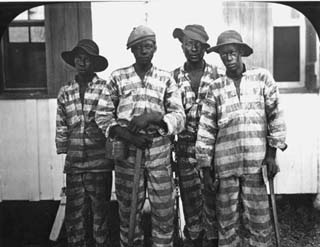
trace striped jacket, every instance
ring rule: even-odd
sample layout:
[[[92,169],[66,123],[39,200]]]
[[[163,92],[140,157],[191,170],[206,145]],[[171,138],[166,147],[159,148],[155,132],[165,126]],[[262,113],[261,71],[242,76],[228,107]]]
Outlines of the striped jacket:
[[[170,141],[168,137],[163,137],[176,134],[183,130],[185,123],[185,116],[181,100],[180,93],[174,81],[169,72],[164,71],[152,66],[145,76],[144,81],[142,81],[135,71],[133,65],[119,69],[113,72],[107,87],[103,92],[96,112],[96,122],[108,138],[110,127],[117,125],[126,127],[134,116],[138,116],[145,112],[155,112],[163,114],[163,119],[168,128],[167,134],[161,129],[156,130],[152,127],[150,131],[143,132],[157,136],[154,140],[152,147],[145,151],[146,159],[157,160],[161,163],[165,162],[169,162],[169,155]],[[135,159],[135,152],[136,148],[130,144],[128,161],[134,163]]]
[[[194,93],[191,86],[191,80],[189,76],[188,72],[186,72],[183,66],[176,68],[173,72],[174,77],[181,92],[182,100],[186,116],[186,126],[185,130],[181,132],[178,136],[178,140],[175,146],[176,153],[179,163],[184,164],[188,163],[195,166],[197,163],[195,155],[195,145],[200,117],[202,102],[206,95],[209,86],[214,80],[218,78],[218,73],[217,68],[211,65],[206,63],[203,75],[201,78],[197,94]]]
[[[266,145],[277,148],[285,149],[285,145],[286,128],[280,103],[278,87],[271,74],[266,69],[252,69],[244,72],[241,79],[240,90],[240,99],[238,98],[233,80],[225,76],[217,79],[210,87],[206,98],[203,105],[196,145],[196,156],[201,167],[210,167],[212,159],[214,159],[215,170],[217,175],[221,177],[235,176],[239,176],[243,174],[252,174],[260,171],[262,162],[265,157],[266,149]]]
[[[83,109],[81,103],[78,83],[75,81],[69,82],[68,85],[62,87],[59,92],[57,99],[56,135],[55,141],[56,141],[57,154],[66,153],[65,170],[66,173],[73,173],[87,171],[101,171],[112,170],[111,162],[105,159],[105,138],[101,131],[96,124],[94,118],[98,100],[103,88],[105,87],[106,81],[95,76],[89,84],[84,96],[84,100]]]

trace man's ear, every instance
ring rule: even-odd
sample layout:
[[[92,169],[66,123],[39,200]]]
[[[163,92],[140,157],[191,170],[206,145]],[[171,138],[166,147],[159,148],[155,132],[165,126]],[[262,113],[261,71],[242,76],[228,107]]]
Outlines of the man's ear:
[[[154,47],[154,54],[157,50],[157,46],[155,42]]]

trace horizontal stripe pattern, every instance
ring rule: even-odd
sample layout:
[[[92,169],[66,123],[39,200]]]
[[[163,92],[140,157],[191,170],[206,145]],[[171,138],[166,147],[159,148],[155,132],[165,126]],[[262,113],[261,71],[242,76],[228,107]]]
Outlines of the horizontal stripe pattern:
[[[184,163],[178,163],[177,169],[179,169],[178,176],[179,174],[179,186],[181,197],[183,209],[184,216],[188,232],[191,239],[198,239],[199,235],[202,230],[202,215],[203,203],[201,189],[201,181],[199,171],[195,167],[195,166],[183,164]]]
[[[112,186],[112,172],[105,172],[103,173],[93,173],[71,174],[67,174],[66,179],[67,186],[66,191],[67,200],[66,201],[66,222],[65,220],[68,242],[68,246],[73,246],[77,247],[82,246],[108,246],[110,236],[108,226],[108,203],[110,199]],[[91,243],[91,239],[88,238],[88,234],[93,237],[93,243]],[[89,216],[93,217],[89,220]]]
[[[248,237],[249,246],[271,247],[271,235],[272,231],[270,215],[269,202],[266,188],[261,173],[254,174],[244,175],[239,177],[234,176],[220,179],[219,190],[217,196],[217,207],[218,221],[220,226],[219,231],[219,246],[238,246],[242,239]],[[239,231],[239,225],[242,224],[242,228],[246,232]]]
[[[56,135],[55,142],[56,140],[57,153],[66,153],[65,172],[69,173],[71,172],[99,170],[97,171],[107,170],[111,170],[112,166],[111,162],[105,159],[105,137],[95,122],[95,113],[98,101],[102,91],[106,84],[106,81],[95,76],[92,80],[93,81],[88,83],[88,87],[84,95],[84,101],[83,106],[80,99],[79,85],[75,80],[62,87],[59,92],[57,99]]]
[[[95,118],[97,123],[107,138],[109,135],[109,128],[116,125],[126,127],[134,116],[138,116],[145,112],[149,113],[154,112],[164,115],[163,119],[166,123],[168,127],[168,131],[166,134],[162,129],[146,131],[143,133],[154,134],[159,133],[160,137],[155,138],[150,149],[146,149],[146,159],[151,166],[156,166],[160,164],[168,164],[169,160],[170,139],[160,136],[161,135],[171,135],[181,132],[185,124],[185,116],[181,100],[181,96],[176,84],[170,74],[170,73],[153,66],[145,75],[144,81],[142,81],[135,71],[133,65],[119,69],[111,73],[110,80],[103,92],[98,104]],[[128,162],[135,163],[136,148],[128,143],[129,147]]]
[[[182,101],[186,115],[186,126],[185,130],[181,132],[178,136],[178,141],[176,144],[176,149],[178,158],[181,162],[181,164],[190,163],[194,165],[197,163],[195,155],[195,143],[198,127],[203,99],[205,98],[209,85],[219,76],[217,68],[205,62],[204,72],[200,80],[199,88],[196,94],[192,89],[191,84],[191,80],[189,74],[185,69],[185,65],[175,69],[172,73],[181,92]]]
[[[134,243],[140,243],[143,239],[143,232],[141,228],[141,217],[143,204],[146,198],[146,189],[148,192],[151,209],[152,237],[153,246],[158,247],[172,247],[174,207],[173,188],[173,183],[171,174],[171,170],[168,164],[156,167],[149,167],[143,166],[141,170],[137,198],[137,208],[135,232],[134,239]],[[116,161],[115,170],[115,182],[117,199],[119,204],[120,226],[120,242],[122,247],[126,247],[128,243],[128,235],[131,203],[134,172],[134,164],[122,161]],[[135,244],[136,247],[141,245]]]
[[[215,170],[220,177],[237,176],[249,173],[256,173],[260,171],[262,162],[265,156],[266,145],[282,149],[285,145],[286,128],[280,101],[280,97],[278,87],[271,74],[266,69],[252,69],[244,72],[241,79],[240,90],[240,99],[239,99],[232,79],[226,76],[218,78],[210,87],[206,98],[203,102],[202,112],[200,120],[196,146],[196,154],[200,167],[210,167],[214,157]]]
[[[175,82],[169,73],[154,66],[147,72],[143,81],[136,73],[133,65],[116,70],[111,74],[109,83],[103,92],[98,104],[96,116],[96,121],[108,138],[109,127],[118,124],[122,126],[126,126],[134,116],[138,116],[145,112],[149,113],[152,112],[160,113],[164,116],[164,120],[168,127],[168,135],[180,133],[184,127],[185,121],[185,116],[181,101],[180,93]],[[164,133],[159,131],[160,134]]]

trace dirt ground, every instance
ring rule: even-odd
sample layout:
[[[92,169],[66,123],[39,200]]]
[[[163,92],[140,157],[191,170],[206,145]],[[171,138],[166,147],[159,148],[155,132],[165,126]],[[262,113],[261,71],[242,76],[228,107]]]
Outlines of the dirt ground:
[[[320,247],[320,211],[313,208],[313,202],[315,195],[310,195],[282,195],[276,197],[281,241],[281,247]],[[42,217],[37,221],[33,216],[33,220],[28,219],[29,225],[25,224],[19,227],[21,229],[20,234],[23,238],[17,243],[13,244],[17,238],[16,234],[14,230],[18,228],[10,222],[11,225],[4,224],[0,232],[0,247],[11,247],[15,246],[20,247],[67,247],[66,243],[65,232],[63,232],[58,242],[51,242],[47,240],[51,229],[57,207],[56,203],[54,207],[48,215],[49,205],[45,210],[47,218]],[[112,222],[113,230],[113,242],[112,247],[117,247],[119,238],[118,232],[119,222],[117,214],[117,207],[115,203],[113,205],[114,217]],[[149,247],[148,235],[150,237],[150,220],[148,216],[144,216],[144,229],[146,229],[146,235],[147,235],[145,247]],[[14,209],[15,214],[22,209]],[[40,213],[40,208],[35,211]],[[19,218],[18,225],[21,218],[21,214]]]
[[[314,195],[286,195],[288,196],[283,196],[277,199],[278,215],[280,228],[281,246],[284,247],[320,247],[320,211],[315,209],[313,206]]]

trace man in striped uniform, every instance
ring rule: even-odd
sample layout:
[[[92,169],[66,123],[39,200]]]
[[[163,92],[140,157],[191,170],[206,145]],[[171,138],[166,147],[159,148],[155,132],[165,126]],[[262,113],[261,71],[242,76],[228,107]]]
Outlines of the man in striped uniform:
[[[202,102],[207,92],[209,84],[213,82],[218,76],[217,68],[207,63],[203,58],[206,50],[210,46],[207,42],[209,38],[203,26],[195,24],[193,25],[187,25],[184,29],[176,28],[173,33],[173,38],[178,38],[181,43],[182,49],[187,61],[182,66],[175,69],[173,73],[178,86],[181,90],[182,100],[186,115],[186,129],[178,135],[177,143],[175,147],[177,163],[176,171],[179,177],[179,184],[185,220],[186,223],[184,231],[186,238],[192,240],[193,246],[215,246],[218,237],[214,206],[215,198],[214,192],[209,188],[204,188],[201,184],[201,175],[211,176],[209,169],[204,169],[204,174],[200,174],[195,155],[195,145],[197,134]]]
[[[286,131],[283,114],[280,103],[278,87],[272,76],[267,70],[259,68],[249,70],[242,61],[242,57],[249,56],[254,51],[247,44],[242,42],[242,38],[238,32],[229,29],[218,36],[217,45],[209,49],[208,52],[214,51],[218,53],[226,68],[226,75],[217,79],[210,87],[203,105],[196,145],[196,156],[201,167],[211,167],[219,184],[217,195],[217,216],[219,224],[219,246],[231,247],[236,246],[241,246],[241,239],[247,242],[246,246],[258,246],[262,247],[271,245],[271,224],[267,192],[262,175],[262,166],[267,165],[269,176],[273,176],[279,171],[275,160],[277,147],[282,150],[286,149],[285,139]],[[205,183],[212,184],[209,178]]]
[[[111,196],[112,174],[113,163],[105,159],[105,141],[106,139],[97,125],[94,118],[98,99],[106,82],[98,77],[95,73],[106,69],[108,65],[107,59],[99,55],[99,49],[97,45],[94,41],[88,39],[84,39],[79,41],[75,48],[70,51],[66,51],[61,54],[63,60],[68,64],[75,68],[77,72],[76,78],[60,89],[57,99],[56,138],[57,154],[65,153],[66,157],[64,171],[66,174],[66,215],[65,222],[68,242],[68,246],[74,246],[78,247],[85,246],[108,246],[107,219],[108,202]],[[93,244],[89,239],[93,239]]]
[[[173,185],[170,160],[171,135],[181,132],[185,124],[185,116],[179,91],[173,78],[169,73],[154,66],[151,61],[156,50],[156,43],[155,34],[148,26],[137,26],[131,33],[128,39],[127,48],[131,50],[135,58],[135,64],[116,70],[111,74],[111,78],[99,101],[96,116],[96,121],[103,131],[106,137],[122,141],[127,147],[127,156],[120,160],[116,160],[115,167],[115,176],[116,194],[119,205],[121,246],[128,246],[128,231],[136,152],[137,148],[143,149],[142,166],[140,177],[138,197],[134,246],[143,246],[143,234],[140,227],[141,219],[141,213],[147,190],[149,197],[151,209],[152,233],[152,246],[165,247],[172,246],[173,234],[174,201],[173,194]]]

